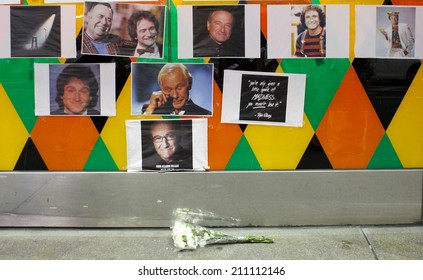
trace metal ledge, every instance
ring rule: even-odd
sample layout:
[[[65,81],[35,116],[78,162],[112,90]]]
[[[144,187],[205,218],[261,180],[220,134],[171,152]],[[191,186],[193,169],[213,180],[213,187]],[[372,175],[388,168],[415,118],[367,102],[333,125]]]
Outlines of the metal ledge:
[[[421,222],[422,216],[423,169],[406,170],[289,171],[233,172],[224,171],[218,172],[138,173],[116,172],[0,172],[0,227],[170,227],[172,210],[178,207],[199,208],[224,216],[236,217],[242,220],[241,226],[267,226],[389,224],[407,224]]]

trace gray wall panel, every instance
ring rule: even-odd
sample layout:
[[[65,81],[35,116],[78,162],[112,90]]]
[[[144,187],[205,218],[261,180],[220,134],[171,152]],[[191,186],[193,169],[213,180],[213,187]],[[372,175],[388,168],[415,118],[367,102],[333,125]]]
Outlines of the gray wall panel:
[[[320,225],[368,224],[395,224],[420,222],[422,214],[422,192],[423,170],[334,171],[199,172],[157,173],[97,172],[70,172],[0,173],[0,226],[97,227],[167,227],[171,225],[171,213],[177,207],[199,208],[224,216],[236,217],[242,220],[241,226]]]

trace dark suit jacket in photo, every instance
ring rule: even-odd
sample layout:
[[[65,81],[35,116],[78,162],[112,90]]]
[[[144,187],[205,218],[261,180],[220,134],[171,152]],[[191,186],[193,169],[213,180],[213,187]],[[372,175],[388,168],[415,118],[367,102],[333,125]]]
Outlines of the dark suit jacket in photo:
[[[229,39],[229,40],[221,44],[216,43],[211,37],[207,37],[207,38],[199,41],[198,43],[194,44],[194,57],[245,57],[245,51],[244,42],[234,42],[234,40]]]

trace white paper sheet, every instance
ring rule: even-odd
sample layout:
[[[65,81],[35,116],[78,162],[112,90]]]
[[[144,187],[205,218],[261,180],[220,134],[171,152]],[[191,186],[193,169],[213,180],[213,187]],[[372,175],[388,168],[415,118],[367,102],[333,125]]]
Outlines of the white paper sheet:
[[[10,7],[8,6],[0,6],[0,17],[5,24],[0,24],[0,42],[2,42],[0,45],[0,58],[7,58],[11,57],[11,51],[10,44],[11,46],[10,29]]]

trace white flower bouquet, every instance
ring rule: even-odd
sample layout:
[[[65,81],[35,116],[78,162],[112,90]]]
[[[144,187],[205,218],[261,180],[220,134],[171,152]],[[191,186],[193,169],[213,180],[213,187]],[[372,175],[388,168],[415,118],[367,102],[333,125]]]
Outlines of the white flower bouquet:
[[[199,210],[194,211],[184,208],[179,208],[174,211],[175,221],[172,230],[172,235],[175,247],[179,250],[193,250],[199,247],[203,247],[207,245],[216,244],[252,243],[274,243],[273,239],[262,236],[234,236],[212,230],[200,225],[191,223],[192,221],[203,224],[212,221],[220,221],[227,225],[228,223],[233,225],[233,223],[238,224],[241,220],[230,218],[220,218],[212,213]]]

